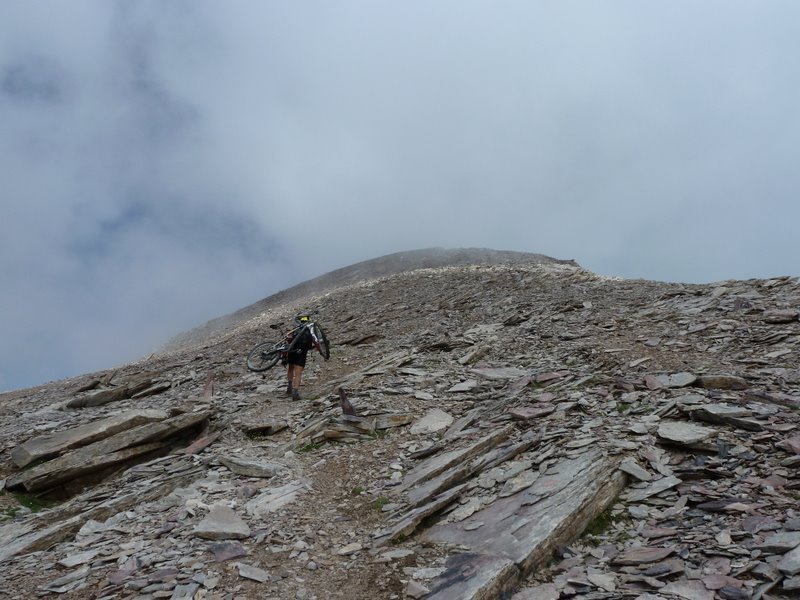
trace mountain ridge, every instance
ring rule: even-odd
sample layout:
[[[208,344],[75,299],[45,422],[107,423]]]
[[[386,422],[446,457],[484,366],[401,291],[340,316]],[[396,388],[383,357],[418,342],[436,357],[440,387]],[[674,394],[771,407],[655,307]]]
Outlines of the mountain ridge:
[[[273,306],[294,301],[310,295],[322,293],[345,285],[425,268],[466,265],[529,264],[564,264],[578,266],[574,260],[557,259],[543,254],[513,251],[502,251],[484,248],[450,248],[434,247],[422,249],[397,252],[358,262],[351,265],[333,270],[285,289],[231,313],[210,320],[206,323],[175,336],[163,347],[166,351],[175,350],[184,345],[201,342],[205,338],[219,333],[244,321]]]

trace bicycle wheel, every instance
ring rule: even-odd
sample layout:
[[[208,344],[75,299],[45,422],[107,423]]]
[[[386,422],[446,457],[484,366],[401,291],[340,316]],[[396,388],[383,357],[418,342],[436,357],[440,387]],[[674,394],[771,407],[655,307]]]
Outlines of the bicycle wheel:
[[[319,326],[315,324],[315,333],[318,343],[317,349],[326,361],[330,358],[330,349],[328,341],[323,331]]]
[[[270,342],[264,342],[257,345],[252,349],[247,358],[247,366],[249,370],[256,372],[263,372],[273,367],[279,361],[282,352],[281,345]]]

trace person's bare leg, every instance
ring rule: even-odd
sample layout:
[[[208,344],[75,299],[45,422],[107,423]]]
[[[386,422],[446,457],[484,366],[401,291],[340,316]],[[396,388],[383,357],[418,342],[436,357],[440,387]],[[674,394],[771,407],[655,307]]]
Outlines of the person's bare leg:
[[[291,380],[293,390],[299,390],[301,383],[302,373],[305,368],[298,365],[294,365],[292,381]]]

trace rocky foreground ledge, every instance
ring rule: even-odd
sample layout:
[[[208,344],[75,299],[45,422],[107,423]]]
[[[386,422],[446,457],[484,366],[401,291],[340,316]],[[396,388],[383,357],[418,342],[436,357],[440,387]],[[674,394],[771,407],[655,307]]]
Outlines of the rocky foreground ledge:
[[[0,476],[4,478],[0,522],[0,594],[10,597],[117,598],[515,598],[763,599],[797,597],[800,586],[800,322],[800,280],[792,278],[684,285],[602,278],[571,265],[520,263],[422,269],[346,285],[303,300],[302,308],[316,308],[334,346],[330,362],[310,358],[303,401],[293,403],[283,395],[282,372],[247,373],[243,359],[250,347],[302,306],[295,301],[270,307],[252,318],[189,347],[121,368],[0,396]]]

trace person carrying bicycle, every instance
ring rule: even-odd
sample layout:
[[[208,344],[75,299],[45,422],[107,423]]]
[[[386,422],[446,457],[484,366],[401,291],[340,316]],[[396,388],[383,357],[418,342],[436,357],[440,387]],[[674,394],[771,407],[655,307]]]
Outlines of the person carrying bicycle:
[[[308,350],[314,347],[314,343],[311,333],[305,325],[311,322],[311,315],[304,313],[295,315],[294,320],[298,327],[294,329],[287,334],[287,340],[290,344],[294,339],[294,336],[301,336],[294,345],[292,351],[288,352],[285,360],[287,367],[287,396],[291,396],[293,400],[301,400],[302,398],[299,389],[301,384],[302,374],[306,364]]]

